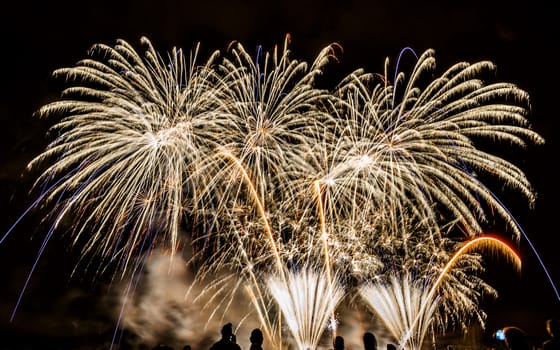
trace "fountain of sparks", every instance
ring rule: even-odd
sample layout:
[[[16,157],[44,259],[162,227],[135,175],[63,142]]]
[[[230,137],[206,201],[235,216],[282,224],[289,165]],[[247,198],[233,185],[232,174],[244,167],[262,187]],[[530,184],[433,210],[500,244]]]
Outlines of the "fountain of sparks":
[[[289,273],[286,281],[273,277],[267,280],[267,286],[278,305],[295,342],[298,350],[316,349],[325,329],[332,323],[332,314],[346,293],[340,283],[331,283],[326,277],[326,271],[303,270]]]
[[[445,278],[454,265],[465,254],[477,248],[482,248],[501,253],[511,262],[518,271],[521,267],[521,261],[516,252],[508,245],[498,238],[489,236],[482,236],[467,241],[459,248],[442,269],[435,281],[431,280],[430,276],[422,276],[412,277],[410,273],[404,271],[401,276],[390,276],[387,281],[378,281],[362,286],[359,293],[373,312],[380,317],[388,330],[397,341],[399,349],[417,350],[421,349],[425,338],[430,328],[434,326],[433,322],[439,305],[444,297],[436,293],[441,284],[445,282]]]

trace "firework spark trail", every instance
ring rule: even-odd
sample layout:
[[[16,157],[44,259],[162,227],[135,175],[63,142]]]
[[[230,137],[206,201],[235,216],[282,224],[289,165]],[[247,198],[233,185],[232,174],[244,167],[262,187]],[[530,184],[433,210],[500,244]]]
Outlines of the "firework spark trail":
[[[10,317],[10,322],[13,322],[18,309],[33,274],[46,248],[48,243],[51,239],[59,223],[58,218],[53,225],[49,229],[39,249],[34,262],[29,272],[18,296],[17,300]],[[43,197],[44,192],[32,205],[27,208],[26,213],[35,207]],[[0,240],[0,244],[8,235],[18,222],[22,219],[23,214],[18,220]],[[57,185],[58,181],[52,188]]]
[[[542,259],[536,248],[525,232],[519,224],[515,218],[509,211],[506,206],[502,204],[502,206],[507,212],[515,223],[522,235],[525,239],[531,248],[531,249],[537,258],[553,290],[559,302],[560,300],[560,294],[556,285],[554,281]],[[497,202],[502,203],[494,194],[492,194]]]
[[[40,247],[30,271],[28,274],[20,292],[12,313],[10,317],[10,322],[14,321],[15,316],[23,297],[28,285],[35,270],[43,253],[55,230],[53,225],[48,232],[44,239]]]
[[[325,222],[325,217],[322,200],[321,189],[319,182],[315,180],[314,185],[317,195],[318,211],[318,215],[320,224],[320,228],[321,240],[323,241],[324,251],[324,264],[329,284],[332,283],[332,268],[329,255],[328,235]]]

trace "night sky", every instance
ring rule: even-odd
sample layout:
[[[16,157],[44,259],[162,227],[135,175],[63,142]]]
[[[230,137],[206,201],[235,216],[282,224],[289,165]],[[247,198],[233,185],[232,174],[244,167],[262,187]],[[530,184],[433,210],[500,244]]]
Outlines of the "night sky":
[[[30,2],[22,0],[7,5],[0,11],[1,57],[0,104],[1,132],[0,173],[1,237],[36,198],[27,196],[34,178],[26,172],[26,165],[31,158],[41,152],[49,140],[46,132],[51,121],[38,119],[32,115],[40,106],[59,98],[61,87],[50,75],[54,69],[70,66],[87,55],[88,48],[95,43],[113,44],[120,37],[140,49],[139,38],[146,35],[161,54],[175,46],[188,50],[200,41],[202,57],[215,50],[226,50],[229,43],[239,40],[249,52],[261,44],[265,50],[282,43],[286,34],[290,33],[292,57],[310,62],[324,46],[337,42],[342,48],[338,63],[329,64],[334,78],[361,67],[373,72],[382,72],[385,57],[395,60],[402,48],[409,47],[419,54],[429,48],[435,49],[439,72],[460,61],[491,60],[497,65],[497,80],[515,83],[530,94],[532,109],[529,119],[533,128],[545,138],[546,144],[515,153],[508,159],[523,169],[536,190],[538,198],[533,210],[516,195],[504,195],[504,201],[528,236],[521,239],[518,248],[524,264],[520,275],[496,258],[488,258],[488,282],[498,290],[499,298],[486,304],[488,332],[506,325],[518,325],[537,338],[545,335],[544,323],[547,318],[560,316],[560,303],[531,245],[535,248],[554,281],[560,285],[559,243],[556,224],[558,189],[556,167],[559,146],[556,86],[560,80],[558,65],[558,30],[554,11],[538,1],[440,1],[416,2],[400,0],[381,2],[371,0],[323,1],[199,1],[84,1]],[[29,214],[0,246],[0,342],[40,340],[57,338],[94,339],[112,335],[114,300],[107,296],[107,281],[93,281],[90,276],[70,275],[78,257],[64,238],[56,236],[43,254],[14,321],[8,320],[34,261],[44,233],[39,224],[39,217]]]

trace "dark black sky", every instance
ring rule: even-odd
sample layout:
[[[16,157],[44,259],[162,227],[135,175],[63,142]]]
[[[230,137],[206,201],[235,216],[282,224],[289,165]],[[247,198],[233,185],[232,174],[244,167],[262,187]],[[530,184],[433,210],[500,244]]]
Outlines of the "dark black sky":
[[[539,1],[408,1],[400,0],[380,2],[369,0],[326,1],[294,0],[276,2],[256,1],[104,1],[23,1],[4,3],[0,16],[1,57],[0,96],[1,143],[0,162],[0,203],[2,211],[0,234],[7,231],[32,201],[27,195],[32,179],[24,173],[27,162],[42,150],[47,141],[46,130],[49,123],[32,117],[32,113],[44,104],[59,97],[60,88],[49,76],[54,69],[71,65],[86,56],[87,49],[95,43],[113,44],[118,37],[137,45],[141,36],[146,35],[161,53],[175,46],[190,50],[196,42],[202,42],[202,53],[225,49],[231,41],[238,40],[248,49],[260,44],[265,48],[282,43],[285,35],[290,32],[292,56],[309,62],[326,45],[337,41],[344,49],[332,71],[342,74],[359,67],[381,73],[385,57],[396,58],[402,48],[411,46],[417,53],[433,47],[441,70],[456,62],[489,59],[498,65],[498,79],[516,84],[530,93],[532,104],[531,123],[546,140],[546,145],[515,154],[512,161],[526,171],[539,196],[534,209],[530,209],[516,197],[506,206],[510,207],[554,279],[560,284],[560,269],[556,221],[558,189],[556,167],[559,146],[556,86],[560,77],[558,71],[558,34],[556,12]],[[3,335],[76,334],[89,316],[98,319],[107,316],[95,311],[97,287],[88,282],[67,279],[76,257],[67,252],[65,240],[55,240],[45,253],[15,321],[9,322],[10,313],[40,244],[40,239],[29,240],[37,225],[30,219],[23,221],[8,239],[0,245],[0,342]],[[508,324],[519,325],[535,336],[543,336],[545,318],[560,317],[560,304],[537,258],[523,237],[519,247],[524,266],[521,275],[512,272],[508,265],[497,262],[488,267],[492,285],[497,287],[500,298],[487,306],[489,330]],[[59,296],[70,291],[75,297],[70,304]],[[72,319],[76,313],[83,313],[78,327]]]

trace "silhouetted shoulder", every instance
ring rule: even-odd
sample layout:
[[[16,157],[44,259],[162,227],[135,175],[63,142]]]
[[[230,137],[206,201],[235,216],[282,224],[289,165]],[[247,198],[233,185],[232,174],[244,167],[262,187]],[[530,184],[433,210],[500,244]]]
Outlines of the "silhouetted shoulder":
[[[505,327],[504,330],[505,340],[505,344],[509,350],[533,350],[533,347],[526,335],[520,328],[516,327]]]

